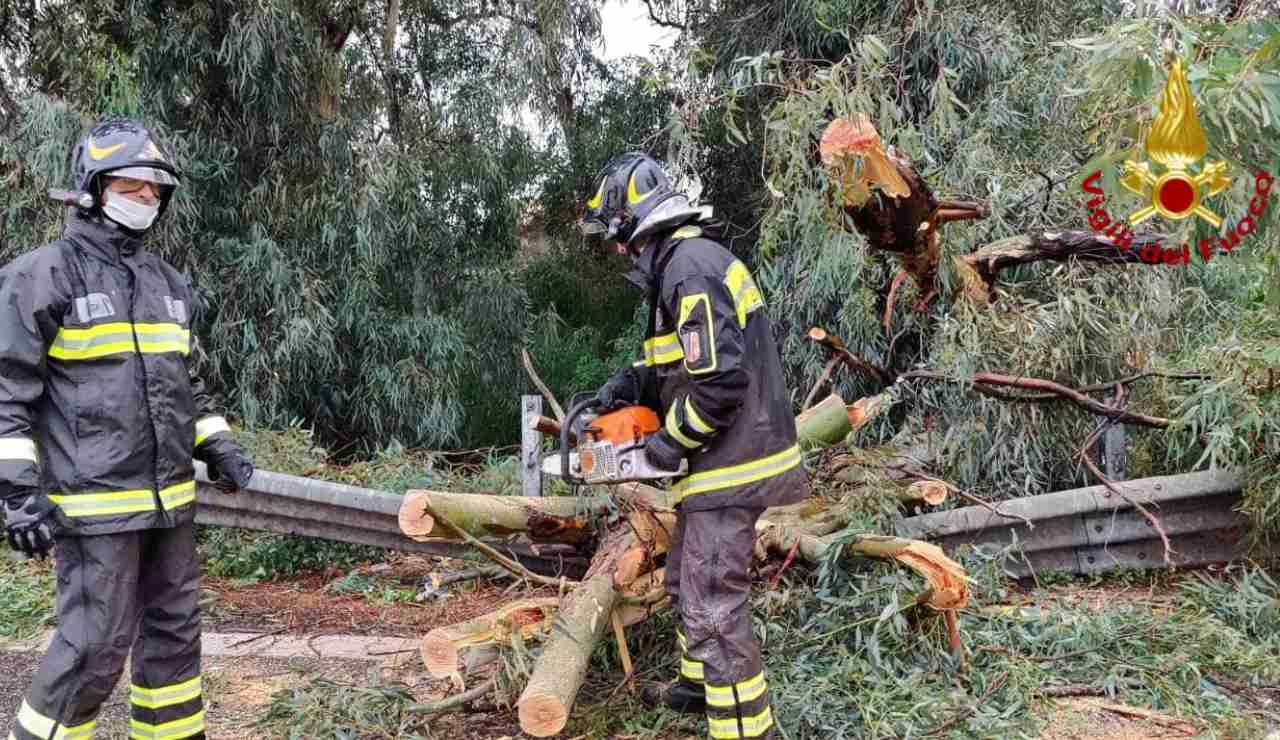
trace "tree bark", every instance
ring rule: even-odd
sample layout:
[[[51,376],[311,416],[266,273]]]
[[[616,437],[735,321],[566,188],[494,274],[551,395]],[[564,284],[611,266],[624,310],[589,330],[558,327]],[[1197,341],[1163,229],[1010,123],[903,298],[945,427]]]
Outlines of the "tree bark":
[[[922,541],[890,536],[872,535],[857,535],[844,546],[843,555],[892,559],[915,571],[926,579],[931,591],[926,602],[929,606],[940,610],[961,608],[967,604],[967,577],[962,567],[947,556],[938,546]],[[833,536],[817,537],[798,528],[777,525],[762,521],[757,526],[758,543],[764,551],[784,555],[796,546],[797,555],[812,563],[822,562],[829,548],[837,544]]]
[[[433,629],[426,634],[421,643],[421,655],[428,672],[434,677],[446,677],[459,672],[459,659],[462,650],[506,641],[512,633],[518,630],[523,640],[538,639],[550,629],[551,619],[558,607],[559,599],[549,597],[521,600],[506,605],[496,611],[476,617],[461,623]]]
[[[507,536],[516,533],[528,533],[536,540],[578,544],[586,543],[594,536],[589,521],[592,514],[608,511],[608,501],[602,497],[580,499],[567,497],[526,497],[468,494],[426,490],[412,490],[407,492],[399,512],[400,529],[409,537],[419,540],[445,536],[423,504],[427,504],[464,530],[477,537]]]
[[[517,703],[520,726],[524,732],[535,737],[550,737],[560,732],[564,727],[584,678],[590,656],[610,623],[610,617],[619,595],[614,586],[614,572],[620,557],[636,543],[636,537],[626,525],[612,529],[597,552],[587,576],[561,603],[559,619],[541,654],[535,662],[532,675]]]
[[[1064,262],[1072,259],[1109,264],[1142,264],[1142,248],[1159,242],[1167,237],[1156,234],[1141,234],[1134,236],[1132,246],[1123,250],[1111,239],[1094,233],[1078,231],[1061,231],[1015,236],[992,243],[964,257],[963,261],[972,267],[986,284],[993,284],[1000,271],[1019,265],[1042,261]]]

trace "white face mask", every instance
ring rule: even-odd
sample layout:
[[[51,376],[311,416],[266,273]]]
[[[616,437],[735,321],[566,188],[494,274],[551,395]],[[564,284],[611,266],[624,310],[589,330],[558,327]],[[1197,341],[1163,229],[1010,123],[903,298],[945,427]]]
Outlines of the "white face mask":
[[[159,205],[150,205],[144,204],[109,190],[105,195],[105,201],[103,207],[104,214],[114,222],[126,228],[136,231],[145,231],[154,223],[159,211]]]

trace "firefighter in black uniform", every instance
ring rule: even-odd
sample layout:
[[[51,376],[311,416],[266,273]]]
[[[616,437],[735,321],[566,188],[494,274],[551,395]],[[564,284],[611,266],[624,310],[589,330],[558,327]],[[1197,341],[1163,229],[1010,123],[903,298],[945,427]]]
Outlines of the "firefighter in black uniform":
[[[633,258],[635,269],[628,278],[649,292],[649,322],[642,361],[617,373],[597,394],[606,407],[638,403],[653,407],[664,420],[664,428],[647,443],[646,456],[660,469],[674,470],[687,458],[689,474],[673,484],[679,498],[677,522],[665,570],[665,586],[681,619],[677,637],[682,651],[679,678],[672,684],[647,687],[641,694],[648,704],[706,714],[711,738],[772,738],[774,729],[765,676],[749,613],[749,568],[755,540],[754,525],[765,508],[799,501],[807,497],[807,482],[788,393],[764,300],[746,266],[704,231],[705,214],[674,189],[658,163],[642,153],[625,153],[611,158],[593,184],[595,194],[586,204],[580,225],[584,233],[601,235]]]
[[[167,206],[179,181],[171,156],[142,124],[117,118],[99,123],[74,147],[72,169],[74,190],[56,197],[72,206],[62,238],[21,256],[0,270],[0,488],[9,545],[31,556],[45,556],[57,541],[57,629],[18,713],[8,740],[87,739],[92,736],[99,707],[112,691],[131,652],[131,738],[204,738],[205,731],[201,684],[199,590],[194,534],[195,486],[193,456],[206,462],[210,477],[227,493],[248,485],[253,469],[190,368],[192,287],[181,273],[142,247],[143,238]]]

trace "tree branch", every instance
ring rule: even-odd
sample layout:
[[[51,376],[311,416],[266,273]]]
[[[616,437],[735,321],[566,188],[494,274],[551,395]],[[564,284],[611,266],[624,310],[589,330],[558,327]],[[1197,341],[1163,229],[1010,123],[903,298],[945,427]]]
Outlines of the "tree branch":
[[[659,17],[653,6],[653,0],[643,0],[650,19],[654,24],[663,27],[670,28],[682,31],[686,31],[688,26],[684,23],[678,23],[665,18]]]
[[[1133,413],[1107,405],[1085,395],[1081,391],[1047,380],[1031,378],[1021,378],[995,373],[978,373],[970,378],[956,378],[932,371],[910,371],[899,377],[910,379],[917,378],[962,383],[971,383],[976,391],[1004,400],[1017,401],[1022,399],[1016,396],[999,392],[989,386],[1020,388],[1046,392],[1050,395],[1069,401],[1096,414],[1124,423],[1156,428],[1166,428],[1172,423],[1170,419]]]
[[[839,337],[831,334],[820,327],[812,327],[808,333],[808,338],[826,347],[839,357],[854,370],[864,372],[879,380],[882,384],[887,385],[891,382],[887,372],[883,369],[874,365],[849,349]]]
[[[554,395],[538,375],[532,363],[531,358],[527,350],[522,349],[521,352],[522,361],[525,369],[534,384],[548,402],[555,414],[556,422],[563,424],[565,420],[565,412],[556,399]]]
[[[1061,231],[1017,236],[995,242],[963,257],[963,261],[973,267],[987,284],[992,283],[1000,271],[1019,265],[1043,261],[1065,262],[1072,259],[1110,264],[1146,264],[1141,257],[1142,247],[1153,245],[1168,238],[1159,234],[1141,234],[1134,236],[1132,245],[1124,251],[1111,239],[1091,232],[1075,231]]]

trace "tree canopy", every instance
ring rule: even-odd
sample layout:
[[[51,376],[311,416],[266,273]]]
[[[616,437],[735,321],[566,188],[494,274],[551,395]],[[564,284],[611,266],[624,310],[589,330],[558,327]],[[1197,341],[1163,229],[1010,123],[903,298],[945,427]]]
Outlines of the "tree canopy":
[[[591,389],[636,352],[641,295],[622,280],[625,262],[578,237],[572,225],[593,173],[613,152],[639,148],[658,156],[727,222],[727,245],[756,271],[778,331],[797,408],[828,359],[806,332],[822,326],[883,373],[836,372],[836,388],[848,401],[890,390],[894,409],[858,433],[857,446],[943,433],[965,440],[938,462],[938,475],[974,492],[1007,498],[1093,481],[1079,453],[1108,420],[1078,405],[974,383],[978,372],[1051,381],[1169,424],[1129,427],[1127,475],[1181,472],[1211,465],[1248,465],[1249,507],[1262,523],[1280,517],[1280,253],[1274,193],[1238,248],[1205,262],[1193,250],[1248,218],[1260,171],[1280,176],[1280,10],[1271,0],[1046,3],[915,0],[645,0],[652,21],[677,32],[675,45],[651,58],[604,59],[599,0],[256,0],[112,1],[0,0],[0,178],[4,178],[0,256],[8,259],[58,235],[63,217],[44,191],[66,185],[68,148],[93,118],[122,113],[153,121],[181,156],[184,184],[152,245],[194,278],[204,372],[238,417],[253,426],[313,425],[334,450],[369,452],[391,445],[467,448],[518,441],[518,394],[532,391],[517,357],[525,346],[557,394]],[[1193,249],[1188,266],[1045,258],[998,270],[983,301],[965,300],[973,254],[1028,234],[1092,230],[1085,181],[1097,171],[1109,212],[1120,218],[1143,204],[1120,184],[1124,162],[1141,158],[1174,57],[1183,59],[1208,145],[1205,161],[1226,161],[1232,184],[1211,200],[1225,223],[1152,219],[1132,228]],[[817,147],[828,122],[862,114],[938,198],[980,204],[982,217],[940,224],[927,278],[901,282],[902,256],[856,229]]]

